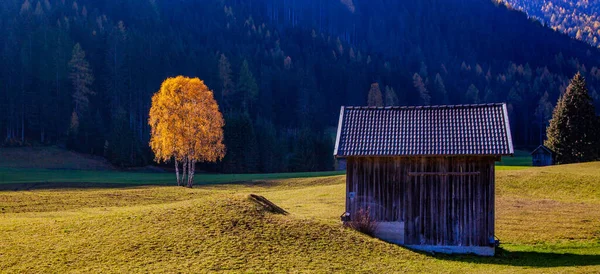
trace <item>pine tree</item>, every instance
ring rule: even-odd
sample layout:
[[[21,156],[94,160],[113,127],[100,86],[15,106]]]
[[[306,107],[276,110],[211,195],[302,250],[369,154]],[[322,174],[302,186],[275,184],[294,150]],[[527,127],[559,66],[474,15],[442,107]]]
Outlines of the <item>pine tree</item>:
[[[247,113],[239,113],[231,113],[225,118],[224,137],[224,142],[227,148],[227,153],[223,159],[222,163],[224,172],[229,173],[244,173],[257,172],[257,168],[259,165],[259,155],[257,142],[253,124],[252,121]]]
[[[538,102],[538,107],[536,108],[535,115],[537,119],[536,123],[539,125],[540,131],[540,143],[544,142],[543,141],[543,131],[547,126],[549,121],[552,117],[552,105],[549,101],[549,96],[548,92],[545,92]]]
[[[398,106],[399,102],[398,98],[393,88],[386,86],[385,89],[385,106]]]
[[[69,63],[70,73],[69,77],[72,82],[74,92],[73,93],[73,98],[75,106],[75,112],[80,116],[87,109],[89,102],[89,96],[95,94],[90,87],[93,84],[94,78],[92,71],[88,62],[85,58],[86,56],[79,43],[77,43],[73,49],[71,61]]]
[[[477,104],[480,102],[479,91],[475,86],[476,85],[471,84],[468,89],[466,93],[467,102]]]
[[[429,105],[431,102],[431,97],[428,90],[426,88],[422,78],[421,77],[417,72],[413,76],[413,84],[417,91],[418,91],[420,99],[420,103],[423,105]]]
[[[107,38],[107,42],[109,45],[106,54],[106,59],[107,77],[104,77],[106,82],[105,83],[109,98],[113,118],[116,117],[116,112],[118,109],[127,105],[128,95],[131,91],[131,90],[127,88],[127,79],[130,77],[126,62],[126,50],[128,34],[123,22],[120,21],[117,26],[113,27]]]
[[[220,56],[218,67],[219,71],[219,78],[221,81],[221,99],[226,102],[228,97],[233,91],[234,86],[231,75],[232,71],[231,66],[227,58],[223,53]]]
[[[285,163],[284,159],[287,151],[278,137],[276,129],[272,122],[259,118],[255,124],[255,129],[258,151],[259,161],[258,172],[265,173],[280,172],[284,171]]]
[[[381,91],[378,83],[374,83],[372,84],[368,94],[368,106],[375,106],[379,107],[383,106],[383,100]]]
[[[78,114],[74,111],[71,116],[70,122],[69,131],[75,134],[77,134],[77,133],[79,129],[79,119]]]
[[[251,111],[252,107],[258,96],[258,86],[254,77],[251,71],[250,72],[248,61],[244,60],[241,67],[240,71],[239,78],[236,89],[236,92],[242,96],[242,109],[246,111]]]
[[[302,128],[298,133],[297,139],[295,140],[294,144],[290,158],[289,167],[290,171],[297,172],[302,170],[311,171],[317,171],[318,163],[316,147],[316,137],[314,132],[309,128]]]
[[[594,105],[586,87],[586,83],[584,77],[578,72],[571,81],[565,92],[560,98],[554,110],[550,124],[547,129],[547,138],[545,145],[555,152],[556,162],[562,164],[592,161],[597,159],[598,135],[595,127],[597,118],[595,114]]]
[[[114,115],[112,118],[112,124],[107,144],[106,145],[105,157],[115,166],[124,167],[137,166],[146,163],[141,146],[129,124],[127,112],[121,107],[114,111]]]
[[[441,75],[438,72],[435,77],[434,82],[435,94],[441,104],[449,104],[449,100],[445,85]]]
[[[79,133],[79,128],[80,126],[78,114],[74,110],[71,115],[69,127],[67,134],[67,148],[70,149],[78,150],[80,148],[79,145],[78,139]]]
[[[31,5],[28,0],[25,0],[21,6],[20,13],[21,15],[25,14],[30,11],[31,7]]]
[[[36,5],[36,7],[34,11],[34,14],[37,16],[42,16],[44,15],[44,11],[43,11],[41,3],[38,1]]]

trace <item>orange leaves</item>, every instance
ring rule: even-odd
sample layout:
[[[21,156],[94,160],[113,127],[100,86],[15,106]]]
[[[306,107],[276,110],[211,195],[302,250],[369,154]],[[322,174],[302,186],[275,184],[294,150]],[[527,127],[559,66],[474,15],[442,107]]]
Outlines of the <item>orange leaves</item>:
[[[200,79],[180,76],[174,78],[168,78],[162,84],[160,89],[152,98],[152,104],[149,115],[149,124],[151,128],[151,135],[150,146],[154,152],[157,161],[166,161],[172,158],[182,161],[194,161],[213,162],[223,158],[225,151],[225,147],[223,143],[223,131],[224,121],[212,92]]]

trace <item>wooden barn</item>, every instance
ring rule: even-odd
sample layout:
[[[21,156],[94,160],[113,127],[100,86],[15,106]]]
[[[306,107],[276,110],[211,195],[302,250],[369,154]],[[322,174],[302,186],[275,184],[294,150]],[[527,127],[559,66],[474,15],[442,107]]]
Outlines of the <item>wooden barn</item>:
[[[377,221],[378,227],[375,236],[384,240],[419,250],[447,253],[471,253],[492,256],[495,250],[495,164],[502,156],[514,154],[506,104],[483,104],[473,105],[407,107],[342,107],[340,115],[334,156],[346,159],[346,216],[355,216],[360,209],[369,210],[371,217]]]
[[[531,153],[532,157],[532,165],[535,166],[549,166],[554,164],[553,158],[554,152],[545,146],[541,145],[537,148]]]

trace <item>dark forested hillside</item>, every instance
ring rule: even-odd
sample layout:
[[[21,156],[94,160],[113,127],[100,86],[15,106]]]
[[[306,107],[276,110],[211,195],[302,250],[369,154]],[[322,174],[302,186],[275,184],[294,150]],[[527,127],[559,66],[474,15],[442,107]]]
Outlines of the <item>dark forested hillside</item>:
[[[121,166],[144,165],[152,159],[147,147],[149,136],[147,117],[151,97],[166,77],[180,75],[199,77],[213,90],[226,119],[225,136],[227,155],[222,162],[205,168],[226,172],[251,172],[298,171],[331,169],[334,130],[341,105],[367,105],[371,84],[378,83],[381,99],[375,104],[394,105],[448,104],[495,102],[508,102],[516,146],[531,146],[540,144],[554,104],[572,76],[579,70],[587,77],[591,95],[599,102],[596,88],[600,80],[598,50],[529,20],[525,14],[487,0],[368,1],[364,0],[104,0],[6,0],[0,2],[0,55],[3,65],[0,69],[0,131],[4,145],[63,144],[74,150],[105,156],[114,163]]]
[[[535,18],[543,22],[552,28],[560,32],[565,33],[579,40],[585,41],[597,47],[600,46],[600,1],[574,0],[497,0],[508,4],[511,7],[524,11],[530,16]]]

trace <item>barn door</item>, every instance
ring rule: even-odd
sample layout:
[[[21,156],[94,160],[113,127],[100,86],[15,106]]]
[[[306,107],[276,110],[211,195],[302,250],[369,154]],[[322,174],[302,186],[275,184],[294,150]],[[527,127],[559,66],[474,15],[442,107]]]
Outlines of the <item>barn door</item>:
[[[450,159],[428,160],[425,165],[419,163],[412,166],[409,175],[406,194],[405,237],[406,244],[413,245],[475,246],[483,246],[489,244],[490,230],[493,238],[493,216],[491,227],[489,223],[489,213],[493,211],[493,201],[489,200],[490,191],[489,172],[489,166],[477,162],[448,158]]]

